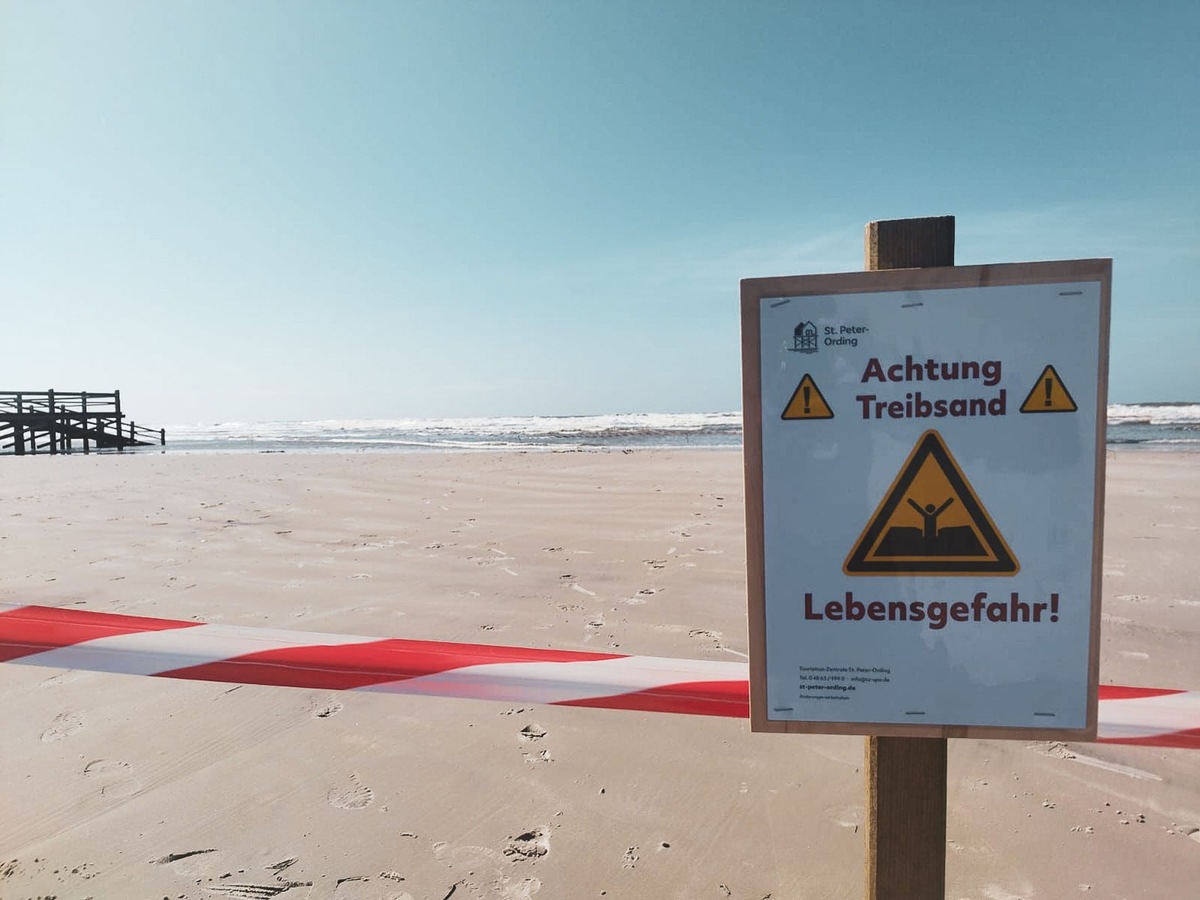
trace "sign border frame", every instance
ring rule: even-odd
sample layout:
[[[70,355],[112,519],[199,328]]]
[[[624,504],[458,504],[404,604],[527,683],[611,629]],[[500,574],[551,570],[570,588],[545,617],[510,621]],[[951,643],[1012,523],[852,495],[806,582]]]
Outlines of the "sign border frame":
[[[743,395],[743,453],[747,550],[750,720],[752,732],[866,735],[902,737],[1094,741],[1097,733],[1106,450],[1105,443],[1110,321],[1112,259],[1100,258],[982,265],[876,270],[843,273],[747,278],[740,281]],[[818,296],[1098,281],[1100,289],[1096,427],[1091,588],[1091,615],[1089,633],[1086,724],[1083,728],[1040,728],[1021,726],[770,720],[767,707],[765,559],[762,439],[761,350],[761,302],[766,298]]]

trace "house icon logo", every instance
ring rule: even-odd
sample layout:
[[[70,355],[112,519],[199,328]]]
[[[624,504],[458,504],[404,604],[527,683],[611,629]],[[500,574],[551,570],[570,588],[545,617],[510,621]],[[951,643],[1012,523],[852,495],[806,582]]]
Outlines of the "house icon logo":
[[[798,324],[794,329],[793,344],[789,349],[795,352],[814,353],[819,350],[817,326],[810,321],[805,321]]]

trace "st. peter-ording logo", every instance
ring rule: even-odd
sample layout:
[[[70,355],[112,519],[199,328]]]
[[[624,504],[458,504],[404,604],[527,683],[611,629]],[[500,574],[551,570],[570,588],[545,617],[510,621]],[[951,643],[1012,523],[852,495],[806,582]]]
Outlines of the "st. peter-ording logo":
[[[817,326],[810,321],[803,321],[796,326],[794,331],[792,351],[807,353],[815,353],[819,350]]]

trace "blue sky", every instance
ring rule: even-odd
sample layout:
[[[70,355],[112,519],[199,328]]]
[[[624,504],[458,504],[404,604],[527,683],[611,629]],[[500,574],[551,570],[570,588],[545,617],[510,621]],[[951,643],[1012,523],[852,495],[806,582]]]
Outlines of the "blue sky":
[[[46,3],[0,1],[0,295],[5,313],[2,389],[122,390],[126,408],[148,424],[317,418],[721,411],[740,409],[739,278],[862,269],[862,227],[872,219],[955,214],[958,264],[1113,256],[1111,401],[1200,400],[1200,174],[1200,68],[1195,64],[1200,4],[1100,2],[530,2]]]

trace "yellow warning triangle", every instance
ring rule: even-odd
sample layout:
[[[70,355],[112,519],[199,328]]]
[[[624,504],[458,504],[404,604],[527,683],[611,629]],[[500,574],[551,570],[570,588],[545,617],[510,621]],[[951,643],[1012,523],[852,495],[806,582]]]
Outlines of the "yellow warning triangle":
[[[1037,380],[1029,394],[1020,408],[1020,413],[1067,412],[1075,412],[1078,407],[1052,365],[1047,365]]]
[[[1014,575],[1019,569],[1018,562],[937,431],[929,429],[919,439],[845,561],[843,571],[849,575],[915,575],[938,576],[982,575]]]
[[[793,394],[781,416],[785,420],[816,419],[829,419],[834,417],[834,413],[810,375],[805,374]]]

